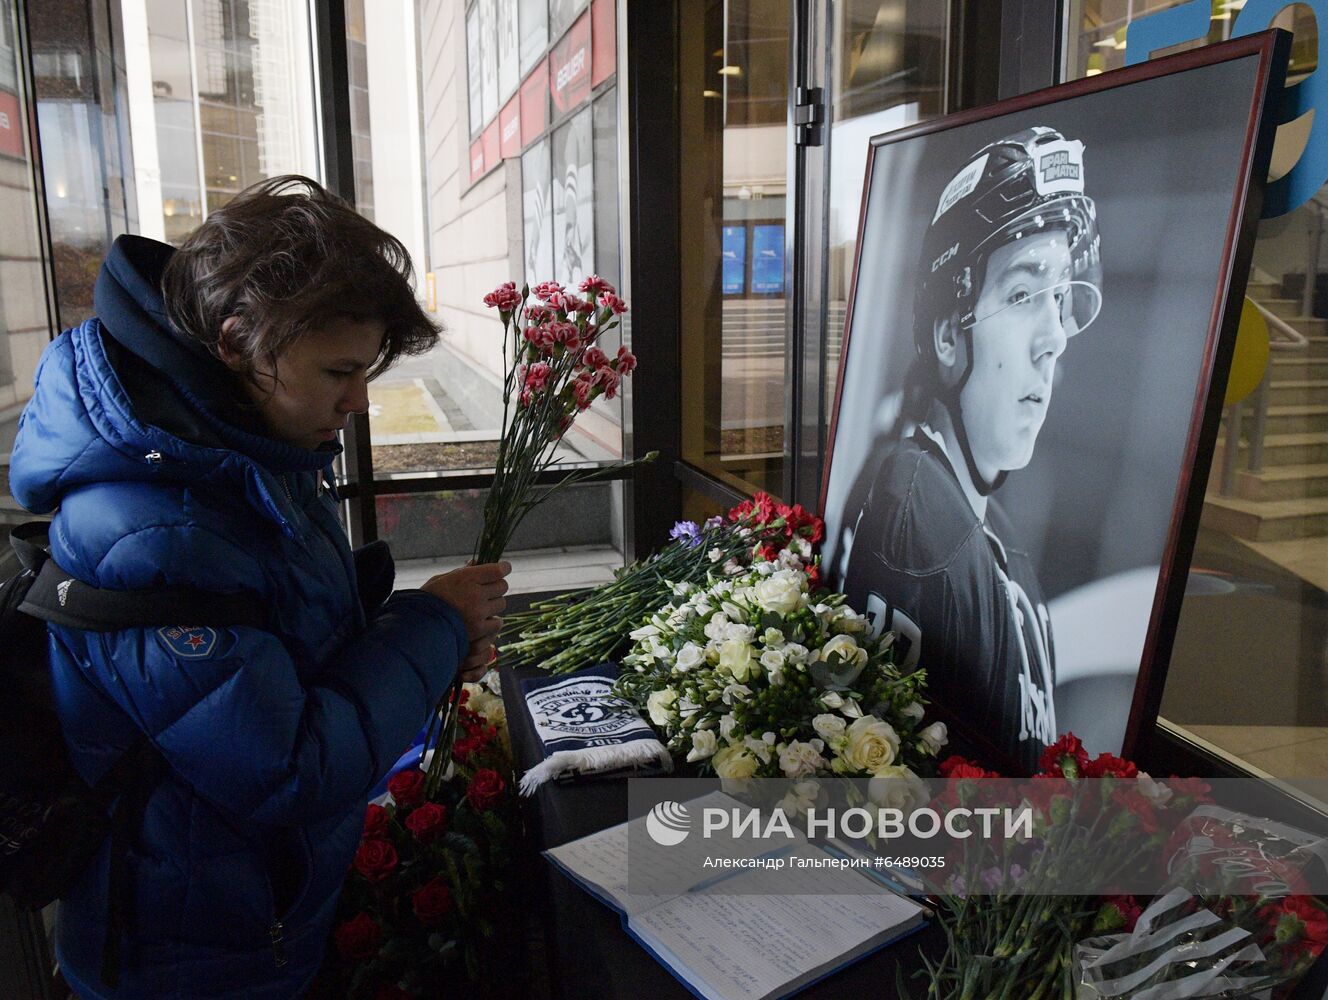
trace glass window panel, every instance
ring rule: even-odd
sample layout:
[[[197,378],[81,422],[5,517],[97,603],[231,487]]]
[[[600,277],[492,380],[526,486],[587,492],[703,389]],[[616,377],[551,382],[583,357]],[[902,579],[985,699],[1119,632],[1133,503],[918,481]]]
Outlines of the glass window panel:
[[[484,124],[488,123],[498,111],[498,103],[497,0],[478,0],[479,22],[479,67],[481,91],[481,117]]]
[[[788,5],[760,0],[730,0],[705,4],[705,16],[685,19],[682,66],[682,201],[683,287],[690,289],[682,334],[682,367],[691,374],[683,385],[683,458],[736,490],[781,492],[785,458],[786,334],[783,264],[789,134],[786,123],[789,76]],[[754,289],[748,269],[750,239],[759,226],[761,292]],[[741,239],[744,254],[742,282],[735,293],[732,248]]]
[[[558,40],[570,25],[574,22],[581,11],[585,8],[587,0],[548,0],[549,37],[553,41]]]
[[[1328,212],[1328,189],[1281,217],[1260,220],[1247,296],[1268,327],[1270,357],[1260,389],[1225,409],[1196,542],[1191,580],[1182,608],[1161,707],[1161,717],[1235,761],[1284,780],[1323,775],[1328,768],[1328,706],[1322,680],[1328,660],[1328,377],[1328,262],[1322,241]],[[1130,21],[1178,4],[1166,0],[1130,4],[1122,0],[1083,0],[1069,5],[1066,59],[1070,79],[1123,67]],[[1287,5],[1272,23],[1294,33],[1287,85],[1295,85],[1318,68],[1321,38],[1313,13],[1307,5]],[[1273,154],[1273,173],[1279,176],[1292,168],[1305,144],[1308,117],[1279,128]],[[1214,3],[1206,37],[1174,48],[1185,49],[1220,41],[1232,35],[1244,3]]]
[[[552,134],[552,167],[554,280],[572,288],[591,273],[594,254],[593,198],[594,194],[591,109],[585,108]]]
[[[476,135],[484,125],[483,92],[481,62],[482,58],[479,4],[477,0],[468,13],[466,19],[467,45],[467,62],[469,70],[466,77],[468,100],[470,135]]]
[[[525,255],[525,282],[532,286],[542,281],[551,280],[554,273],[552,232],[553,228],[551,177],[548,139],[543,139],[522,155],[522,174],[523,232]]]
[[[518,23],[520,35],[520,74],[523,78],[543,56],[548,43],[548,11],[547,0],[519,0]]]
[[[619,224],[618,205],[618,122],[616,89],[610,89],[595,101],[593,125],[594,132],[595,222],[595,271],[616,287],[622,285],[618,237]]]
[[[50,335],[51,318],[48,312],[32,176],[31,150],[28,143],[29,98],[22,88],[18,67],[19,55],[15,0],[0,0],[0,218],[5,219],[0,231],[0,456],[7,456],[11,450],[21,408],[31,395],[37,360]],[[0,468],[0,494],[8,494],[7,475]]]
[[[497,0],[498,95],[500,103],[506,101],[515,91],[520,78],[520,41],[518,29],[518,21],[517,0]]]

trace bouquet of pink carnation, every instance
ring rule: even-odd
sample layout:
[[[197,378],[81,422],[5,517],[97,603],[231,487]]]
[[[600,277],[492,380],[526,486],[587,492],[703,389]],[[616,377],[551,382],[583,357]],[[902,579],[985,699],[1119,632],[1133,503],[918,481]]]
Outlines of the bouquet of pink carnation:
[[[593,274],[578,285],[585,299],[550,281],[517,291],[514,281],[505,283],[483,298],[486,306],[498,309],[503,325],[506,372],[503,394],[503,428],[493,481],[485,508],[483,529],[475,548],[476,563],[497,562],[524,515],[560,488],[616,473],[623,465],[575,472],[543,490],[533,488],[540,474],[555,464],[554,450],[577,416],[601,396],[612,401],[636,365],[636,358],[624,344],[612,358],[598,345],[606,333],[619,325],[619,317],[629,309],[608,282]]]
[[[628,307],[608,282],[593,274],[578,285],[583,298],[550,281],[517,290],[515,282],[506,282],[484,297],[485,306],[497,309],[503,325],[505,370],[502,431],[493,479],[484,508],[483,525],[473,556],[476,563],[498,562],[514,532],[528,512],[562,488],[614,476],[637,462],[621,463],[573,471],[553,484],[538,487],[540,475],[556,465],[555,449],[577,416],[600,397],[612,400],[636,366],[636,358],[624,344],[611,359],[599,345],[606,333],[617,327]],[[461,684],[458,677],[433,716],[425,744],[435,750],[428,759],[428,790],[431,795],[439,787],[456,731]],[[653,461],[654,451],[639,461]]]

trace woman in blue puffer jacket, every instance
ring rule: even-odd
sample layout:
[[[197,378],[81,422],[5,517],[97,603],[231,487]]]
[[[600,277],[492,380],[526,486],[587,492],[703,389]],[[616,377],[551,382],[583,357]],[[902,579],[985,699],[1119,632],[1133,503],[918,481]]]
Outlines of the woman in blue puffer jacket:
[[[50,535],[53,559],[83,583],[114,589],[190,586],[213,592],[255,594],[271,614],[266,629],[165,627],[90,634],[51,625],[52,678],[63,730],[77,770],[93,783],[144,733],[167,765],[127,854],[126,926],[111,928],[121,953],[115,987],[100,977],[108,927],[109,845],[59,907],[55,948],[64,977],[80,998],[295,998],[308,988],[320,962],[342,882],[357,846],[368,792],[392,765],[456,674],[477,676],[489,661],[504,602],[506,563],[463,568],[390,596],[390,561],[384,560],[374,581],[358,580],[328,475],[347,418],[368,408],[366,383],[400,356],[433,347],[438,334],[410,292],[410,260],[401,244],[307,179],[288,177],[262,183],[211,215],[179,250],[135,236],[117,239],[95,285],[96,317],[56,338],[43,358],[12,456],[11,492],[31,512],[56,512]]]

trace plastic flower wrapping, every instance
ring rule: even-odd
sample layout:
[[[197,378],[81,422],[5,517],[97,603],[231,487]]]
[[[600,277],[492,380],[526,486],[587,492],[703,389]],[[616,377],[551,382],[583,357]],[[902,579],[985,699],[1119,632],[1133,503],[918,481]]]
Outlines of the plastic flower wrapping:
[[[673,753],[722,778],[775,777],[802,779],[819,775],[912,777],[947,742],[943,723],[924,724],[923,672],[901,673],[893,658],[893,634],[871,637],[866,619],[847,605],[845,596],[814,587],[809,548],[795,546],[780,550],[772,560],[759,555],[748,568],[700,584],[675,584],[672,599],[629,635],[633,641],[615,690],[643,710]]]

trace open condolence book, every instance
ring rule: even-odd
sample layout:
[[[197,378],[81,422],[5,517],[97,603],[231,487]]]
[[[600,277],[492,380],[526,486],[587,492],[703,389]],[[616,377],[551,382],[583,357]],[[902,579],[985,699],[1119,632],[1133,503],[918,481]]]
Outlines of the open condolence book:
[[[787,997],[914,930],[923,924],[922,908],[861,869],[784,866],[778,876],[779,895],[770,894],[771,875],[760,869],[729,869],[719,876],[698,875],[695,884],[675,893],[643,895],[627,892],[629,827],[644,823],[643,817],[543,852],[564,874],[621,915],[626,931],[697,996],[717,1000],[770,1000]],[[697,856],[759,852],[752,848],[726,847],[693,837],[679,847],[671,872],[701,870]],[[802,838],[777,852],[830,859],[835,856]],[[656,852],[637,852],[632,864],[653,864]],[[717,791],[694,803],[709,805],[712,797],[728,799]]]

